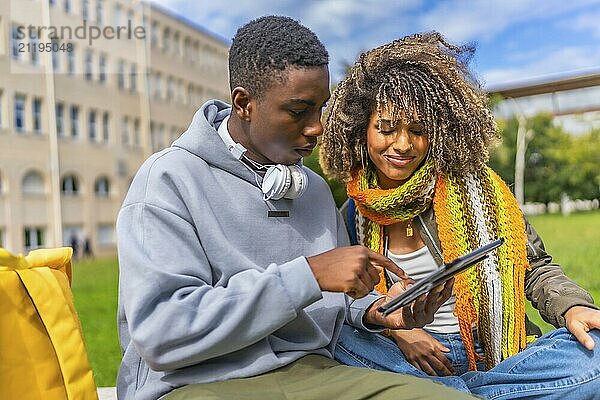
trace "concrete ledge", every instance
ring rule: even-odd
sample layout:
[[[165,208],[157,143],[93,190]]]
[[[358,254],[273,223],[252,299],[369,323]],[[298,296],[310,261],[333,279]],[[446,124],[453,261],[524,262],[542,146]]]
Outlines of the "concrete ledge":
[[[117,400],[116,391],[116,387],[99,387],[97,390],[99,400]]]

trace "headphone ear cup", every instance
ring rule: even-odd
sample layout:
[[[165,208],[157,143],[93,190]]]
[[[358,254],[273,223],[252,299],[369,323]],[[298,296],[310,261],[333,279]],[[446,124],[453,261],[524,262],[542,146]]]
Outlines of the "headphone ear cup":
[[[308,185],[308,176],[302,167],[297,165],[290,165],[288,166],[280,164],[269,167],[264,176],[261,187],[265,200],[278,200],[282,198],[293,199],[300,197],[305,192]]]
[[[268,168],[263,178],[261,188],[265,200],[278,200],[284,197],[291,185],[292,177],[289,168],[284,165],[278,164]]]
[[[283,198],[290,199],[294,199],[300,197],[306,190],[308,186],[308,176],[304,169],[300,166],[296,165],[290,165],[286,167],[290,170],[291,176],[291,186]]]
[[[281,197],[285,197],[286,194],[289,190],[292,184],[292,174],[290,168],[284,165],[282,165],[282,169],[284,172],[284,185],[281,191],[282,195]]]

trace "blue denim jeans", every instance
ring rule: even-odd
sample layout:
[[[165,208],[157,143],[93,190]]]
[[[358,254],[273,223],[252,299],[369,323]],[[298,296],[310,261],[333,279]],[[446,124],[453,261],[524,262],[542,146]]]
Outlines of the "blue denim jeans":
[[[578,399],[600,399],[600,330],[594,330],[590,332],[596,343],[595,348],[591,351],[586,349],[563,327],[541,337],[518,354],[507,359],[488,371],[483,371],[483,366],[478,364],[479,371],[467,371],[468,363],[466,353],[459,334],[433,334],[431,335],[452,351],[446,354],[456,370],[457,376],[437,377],[428,375],[410,364],[393,340],[383,336],[361,331],[344,324],[335,352],[335,359],[344,364],[412,375],[427,378],[465,392],[469,392],[487,399],[559,399],[563,400]],[[480,348],[476,345],[476,351],[481,352]]]

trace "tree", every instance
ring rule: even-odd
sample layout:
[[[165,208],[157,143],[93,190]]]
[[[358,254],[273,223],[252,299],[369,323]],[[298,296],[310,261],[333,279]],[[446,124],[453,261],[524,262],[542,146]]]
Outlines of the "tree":
[[[580,136],[573,136],[554,123],[552,115],[542,113],[528,119],[527,128],[534,133],[528,145],[525,154],[525,202],[559,202],[563,192],[572,198],[590,199],[598,197],[598,187],[600,183],[600,176],[598,170],[600,163],[600,132],[596,131]],[[503,143],[491,153],[490,166],[499,173],[510,186],[514,183],[514,176],[516,141],[518,122],[515,117],[505,121],[498,121]]]
[[[345,186],[343,183],[333,180],[329,180],[324,174],[321,168],[318,160],[319,156],[320,147],[318,145],[313,152],[309,157],[304,158],[303,162],[305,166],[306,166],[324,178],[328,184],[332,192],[335,201],[337,206],[340,207],[347,198]]]
[[[568,163],[569,168],[563,172],[565,176],[566,188],[565,192],[572,198],[585,199],[591,199],[600,197],[600,129],[589,132],[584,135],[572,137],[572,145],[569,152],[558,153],[556,157],[564,157]]]
[[[564,173],[569,167],[568,159],[563,156],[570,152],[572,139],[570,135],[553,123],[553,117],[549,114],[539,114],[530,119],[530,128],[534,133],[526,152],[525,177],[525,199],[530,202],[534,201],[547,203],[552,201],[556,202],[560,200],[562,192],[570,195]]]

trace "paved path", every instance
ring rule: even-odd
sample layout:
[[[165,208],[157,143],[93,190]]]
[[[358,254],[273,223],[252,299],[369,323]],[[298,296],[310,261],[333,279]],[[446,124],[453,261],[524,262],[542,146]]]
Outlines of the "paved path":
[[[114,387],[101,387],[97,389],[99,400],[117,400],[116,392],[116,388]]]

